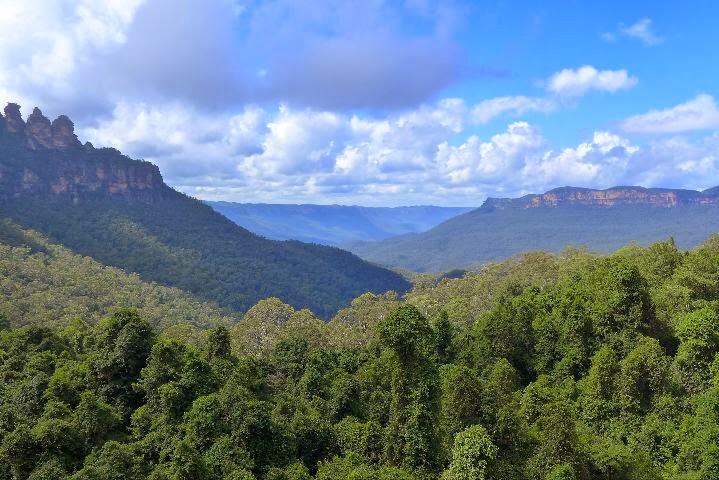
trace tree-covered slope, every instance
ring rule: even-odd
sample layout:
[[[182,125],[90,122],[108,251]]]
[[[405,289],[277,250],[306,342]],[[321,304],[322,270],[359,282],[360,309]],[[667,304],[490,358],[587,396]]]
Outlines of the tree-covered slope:
[[[0,326],[0,478],[98,480],[190,479],[195,480],[711,480],[717,478],[719,461],[719,236],[690,251],[679,251],[671,240],[645,247],[629,246],[604,257],[569,248],[560,255],[537,253],[490,265],[465,277],[420,285],[404,300],[392,295],[362,295],[327,324],[274,298],[260,301],[230,330],[220,326],[199,339],[173,340],[157,333],[135,310],[121,310],[93,325],[77,322],[63,328]]]
[[[244,311],[261,298],[276,296],[298,308],[307,307],[326,318],[364,292],[405,291],[409,285],[402,277],[390,271],[370,264],[343,250],[293,241],[283,242],[266,240],[236,225],[198,200],[187,197],[165,185],[157,168],[149,163],[131,160],[113,149],[97,149],[88,144],[81,146],[74,135],[68,119],[57,119],[52,125],[37,112],[30,116],[26,126],[13,109],[6,110],[8,121],[0,124],[0,217],[10,218],[21,225],[39,231],[53,241],[107,265],[138,273],[144,279],[179,288],[237,311]],[[47,141],[58,136],[56,144]]]
[[[24,230],[8,221],[0,221],[0,314],[14,326],[29,325],[64,325],[73,320],[80,319],[92,323],[115,310],[128,307],[136,308],[143,317],[159,330],[178,324],[189,324],[201,328],[207,328],[221,324],[235,323],[236,318],[212,303],[199,301],[188,294],[180,290],[142,281],[137,274],[129,274],[117,268],[103,266],[91,258],[75,254],[61,246],[52,244],[35,232]]]
[[[281,240],[293,239],[306,242],[330,245],[338,245],[358,241],[374,241],[408,233],[423,232],[450,218],[470,210],[464,207],[413,206],[401,207],[371,207],[336,205],[253,204],[226,202],[205,202],[235,223],[257,234],[270,239]]]
[[[507,258],[518,253],[537,250],[559,252],[566,244],[583,245],[594,251],[606,253],[633,241],[645,244],[672,236],[679,246],[685,248],[697,245],[710,234],[719,230],[719,205],[715,194],[686,191],[662,190],[653,191],[632,187],[614,189],[630,199],[607,201],[603,195],[597,199],[586,192],[603,192],[583,189],[561,189],[556,193],[524,197],[516,200],[490,199],[482,207],[453,218],[423,233],[403,235],[376,242],[366,242],[347,245],[349,249],[363,258],[384,265],[418,271],[445,271],[455,268],[471,268],[483,263]],[[634,192],[648,192],[646,196],[632,196]],[[575,197],[565,201],[558,201],[563,195]],[[679,200],[674,199],[670,194],[679,196]],[[688,197],[682,201],[682,194]]]

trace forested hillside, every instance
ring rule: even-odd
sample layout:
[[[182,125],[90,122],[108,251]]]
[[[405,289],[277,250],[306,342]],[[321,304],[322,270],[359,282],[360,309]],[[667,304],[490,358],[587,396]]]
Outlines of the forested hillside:
[[[719,237],[713,237],[696,249],[683,253],[670,241],[624,248],[606,257],[571,248],[558,255],[535,253],[488,266],[463,278],[421,283],[404,300],[394,295],[363,295],[326,324],[273,298],[257,303],[232,330],[221,327],[183,341],[157,337],[146,320],[132,310],[122,310],[92,326],[79,322],[60,329],[33,326],[0,330],[1,367],[0,475],[4,478],[144,479],[383,480],[397,479],[492,480],[624,479],[705,480],[717,478],[719,463]]]
[[[359,241],[375,241],[402,234],[423,232],[454,216],[467,212],[471,208],[424,206],[390,207],[371,207],[340,205],[332,205],[250,204],[219,201],[206,203],[235,223],[257,234],[270,239],[283,240],[292,239],[307,242],[331,245],[338,245]]]
[[[175,191],[164,183],[157,167],[147,162],[131,160],[111,148],[97,149],[89,144],[82,146],[73,133],[72,121],[63,116],[51,123],[38,109],[23,122],[17,105],[11,104],[6,109],[6,119],[0,122],[0,218],[6,217],[25,227],[37,230],[52,241],[107,265],[138,273],[144,279],[181,289],[242,313],[260,299],[274,295],[298,308],[309,307],[325,319],[366,291],[381,293],[390,290],[405,291],[410,286],[400,275],[368,263],[343,250],[297,242],[268,241],[236,225],[201,202]]]
[[[183,324],[204,328],[234,323],[236,318],[213,303],[199,301],[188,294],[177,289],[142,281],[137,274],[129,274],[117,268],[103,266],[91,258],[79,256],[60,246],[52,244],[35,232],[24,230],[8,221],[0,221],[0,315],[12,320],[11,326],[16,327],[25,325],[46,326],[63,326],[76,319],[81,319],[93,323],[114,310],[124,307],[133,307],[154,327],[159,331],[174,325]]]
[[[486,262],[502,260],[522,252],[541,250],[557,253],[568,244],[583,245],[598,253],[608,253],[632,241],[645,245],[672,236],[681,248],[690,248],[699,244],[709,235],[719,230],[719,196],[715,190],[699,191],[625,187],[603,190],[580,189],[568,187],[553,190],[542,195],[530,195],[516,199],[489,199],[479,208],[453,218],[423,233],[398,236],[375,242],[360,242],[344,246],[367,260],[388,266],[423,272],[439,272],[459,268],[474,268]]]

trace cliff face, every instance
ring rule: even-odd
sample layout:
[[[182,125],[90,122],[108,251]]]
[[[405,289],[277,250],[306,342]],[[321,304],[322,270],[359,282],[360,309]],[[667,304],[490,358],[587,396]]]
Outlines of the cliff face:
[[[510,208],[549,208],[563,206],[572,206],[611,207],[623,205],[646,205],[664,208],[670,208],[682,205],[719,205],[719,188],[715,187],[702,192],[691,190],[669,189],[650,189],[639,187],[615,187],[603,190],[568,187],[562,187],[540,194],[527,195],[517,199],[495,198],[488,198],[481,208],[505,209]]]
[[[129,201],[154,202],[162,198],[171,189],[164,184],[158,168],[149,162],[132,160],[113,149],[96,149],[89,143],[82,145],[75,134],[73,122],[63,115],[51,122],[36,107],[24,122],[19,105],[10,103],[4,110],[5,115],[0,115],[0,202],[25,197],[47,201],[81,203],[85,198],[106,196],[125,199]]]

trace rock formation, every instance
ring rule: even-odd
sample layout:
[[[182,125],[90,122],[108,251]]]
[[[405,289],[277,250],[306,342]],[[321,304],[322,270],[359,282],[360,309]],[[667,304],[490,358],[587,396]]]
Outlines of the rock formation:
[[[20,105],[13,103],[8,103],[4,109],[7,131],[11,133],[19,133],[25,131],[25,124],[20,113]]]
[[[28,146],[33,149],[41,147],[47,148],[51,148],[53,135],[50,120],[43,115],[39,108],[35,107],[32,114],[27,118],[26,127],[26,133],[28,140]]]
[[[61,115],[52,122],[52,143],[55,148],[66,148],[74,146],[81,146],[81,144],[74,132],[74,124],[67,116]]]
[[[22,118],[19,105],[11,103],[4,108],[5,116],[0,116],[0,203],[23,197],[39,200],[80,202],[91,197],[120,197],[129,201],[152,202],[162,197],[171,188],[164,184],[158,168],[149,162],[133,160],[110,148],[96,149],[89,141],[83,146],[74,133],[74,123],[64,114],[51,122],[44,116],[39,108],[35,108],[25,123]]]
[[[715,188],[701,192],[693,190],[671,189],[649,189],[641,187],[632,186],[630,187],[614,187],[604,190],[570,187],[563,187],[551,190],[545,193],[527,195],[517,199],[495,198],[488,198],[482,207],[499,209],[514,208],[549,208],[563,206],[579,206],[610,207],[620,205],[649,205],[665,208],[675,207],[681,205],[700,205],[704,204],[719,205],[719,189]]]

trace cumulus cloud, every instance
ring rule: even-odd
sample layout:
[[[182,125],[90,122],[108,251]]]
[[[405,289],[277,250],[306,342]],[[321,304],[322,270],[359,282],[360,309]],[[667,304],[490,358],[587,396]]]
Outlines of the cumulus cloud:
[[[0,11],[0,95],[29,107],[40,105],[49,117],[66,112],[77,121],[79,135],[99,146],[113,146],[134,157],[156,162],[169,184],[198,197],[241,201],[362,203],[368,205],[422,203],[478,205],[486,195],[513,195],[567,184],[608,187],[617,182],[690,187],[717,182],[717,133],[702,139],[673,136],[638,145],[614,132],[598,131],[583,142],[556,149],[525,116],[535,112],[549,112],[590,91],[615,92],[633,87],[639,81],[625,70],[599,70],[592,66],[561,70],[547,80],[545,96],[516,95],[485,99],[473,105],[460,98],[435,98],[466,69],[455,37],[460,16],[454,3],[435,0],[348,2],[341,0],[276,0],[240,2],[233,0],[30,0],[7,3]],[[622,132],[676,134],[696,130],[719,129],[719,113],[712,97],[703,95],[682,105],[629,118],[618,125]],[[640,22],[617,32],[651,43],[658,41],[649,22]]]
[[[620,125],[623,130],[631,133],[654,134],[676,133],[712,129],[719,129],[719,110],[712,95],[702,94],[686,102],[664,110],[654,110],[647,113],[634,116],[623,121]]]
[[[387,110],[413,107],[427,100],[458,77],[462,55],[454,36],[456,17],[452,3],[432,0],[417,2],[358,2],[306,0],[278,0],[240,3],[235,0],[56,0],[30,0],[4,4],[0,12],[0,91],[7,98],[31,101],[53,111],[57,105],[64,105],[62,113],[93,116],[111,112],[118,102],[163,102],[180,100],[196,108],[222,110],[250,103],[286,103],[296,106],[336,110],[358,108]]]
[[[617,32],[608,32],[601,35],[607,41],[612,42],[616,41],[618,36],[623,36],[637,39],[647,46],[654,46],[661,43],[665,40],[653,31],[652,22],[651,18],[642,18],[633,24],[628,26],[621,24],[619,26]]]
[[[222,184],[246,184],[247,179],[238,168],[238,161],[263,150],[261,140],[268,131],[266,111],[250,105],[237,114],[212,114],[191,108],[182,103],[152,104],[120,102],[114,109],[111,118],[94,127],[79,129],[79,136],[90,140],[97,146],[113,146],[132,157],[151,161],[159,166],[165,178],[170,184],[178,186]]]
[[[75,83],[73,76],[78,69],[95,57],[118,47],[127,41],[126,32],[143,0],[114,0],[99,2],[92,0],[28,0],[23,2],[4,2],[0,11],[0,92],[3,98],[16,100],[26,103],[31,100],[48,110],[63,114],[71,98],[77,99],[83,86]]]
[[[437,159],[439,169],[451,184],[495,184],[499,180],[511,177],[520,169],[529,158],[539,155],[540,149],[544,146],[545,141],[538,131],[525,122],[516,122],[509,125],[505,132],[495,135],[488,142],[482,142],[477,135],[470,136],[464,144],[454,147],[445,142],[438,146]]]
[[[587,141],[555,150],[538,127],[523,121],[514,121],[486,139],[470,130],[477,105],[466,105],[461,99],[447,99],[406,112],[375,119],[327,111],[282,106],[277,112],[249,106],[236,115],[215,114],[173,103],[160,105],[123,104],[114,109],[112,118],[96,127],[82,130],[80,134],[98,145],[112,145],[135,156],[143,156],[159,165],[168,183],[200,198],[268,202],[350,203],[372,205],[393,205],[427,203],[450,205],[478,205],[487,196],[512,196],[530,192],[541,192],[560,185],[606,187],[623,184],[693,188],[719,185],[719,133],[700,140],[674,137],[639,145],[613,131],[596,131]]]
[[[600,185],[607,186],[617,184],[626,173],[631,157],[639,151],[638,147],[632,145],[628,140],[606,131],[599,131],[594,133],[592,141],[582,143],[575,147],[566,148],[556,152],[550,150],[539,159],[534,159],[526,164],[522,174],[542,185]]]
[[[576,69],[564,69],[551,76],[547,82],[547,90],[553,93],[561,96],[574,97],[583,95],[591,90],[602,91],[613,93],[620,90],[626,90],[635,86],[638,82],[637,78],[628,74],[625,69],[619,70],[599,70],[589,64]]]

